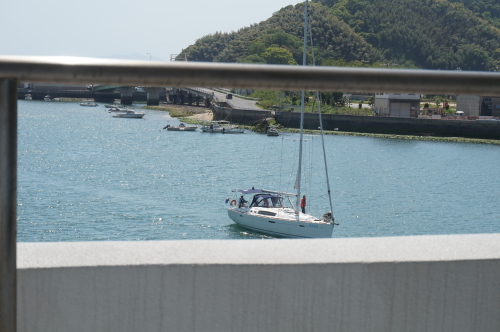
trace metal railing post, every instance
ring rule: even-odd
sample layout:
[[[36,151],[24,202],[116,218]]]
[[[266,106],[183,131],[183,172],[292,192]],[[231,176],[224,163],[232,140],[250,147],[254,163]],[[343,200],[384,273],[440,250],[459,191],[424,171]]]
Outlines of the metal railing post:
[[[17,305],[16,240],[17,229],[16,222],[17,200],[17,90],[16,81],[9,79],[0,80],[0,331],[5,332],[16,332]]]

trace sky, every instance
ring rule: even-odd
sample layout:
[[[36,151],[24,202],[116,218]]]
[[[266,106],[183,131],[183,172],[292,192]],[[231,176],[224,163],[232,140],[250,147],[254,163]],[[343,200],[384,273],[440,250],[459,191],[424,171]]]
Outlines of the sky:
[[[185,0],[181,1],[167,0],[88,0],[84,1],[66,0],[3,0],[1,6],[2,19],[0,21],[0,55],[78,56],[87,57],[121,58],[132,57],[137,60],[169,61],[171,54],[177,54],[203,36],[217,32],[230,32],[265,20],[280,8],[303,1],[297,0],[255,0],[249,1],[227,0]]]

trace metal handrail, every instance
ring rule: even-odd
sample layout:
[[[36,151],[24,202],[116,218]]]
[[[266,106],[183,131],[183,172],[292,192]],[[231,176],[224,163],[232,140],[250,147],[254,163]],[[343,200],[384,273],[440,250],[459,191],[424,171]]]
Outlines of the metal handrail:
[[[0,56],[0,286],[0,331],[16,331],[16,266],[17,148],[17,93],[16,82],[53,83],[118,84],[128,86],[172,86],[176,87],[205,86],[210,87],[217,86],[256,89],[341,91],[484,95],[498,95],[500,84],[500,73],[491,72],[443,71],[330,67],[315,67],[213,63],[133,61],[96,59],[71,57],[52,57]]]
[[[4,331],[11,332],[16,330],[16,303],[17,299],[16,290],[17,286],[16,261],[16,238],[17,226],[16,222],[17,214],[17,92],[15,81],[11,80],[0,80],[0,331]]]
[[[173,86],[178,87],[201,86],[229,86],[233,88],[292,90],[343,91],[448,94],[497,95],[500,85],[500,73],[490,72],[418,70],[362,68],[297,66],[188,62],[165,62],[114,60],[71,57],[0,56],[0,79],[6,78],[24,82],[115,84],[149,86]]]

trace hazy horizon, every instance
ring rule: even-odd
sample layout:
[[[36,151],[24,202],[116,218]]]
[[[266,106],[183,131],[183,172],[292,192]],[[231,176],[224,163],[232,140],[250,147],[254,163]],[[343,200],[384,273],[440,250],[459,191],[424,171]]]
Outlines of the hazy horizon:
[[[275,12],[288,5],[299,3],[288,0],[255,1],[250,4],[242,4],[227,0],[204,1],[200,0],[193,0],[185,2],[168,2],[156,0],[147,0],[140,2],[127,0],[119,1],[104,1],[90,0],[86,2],[49,0],[42,2],[31,0],[20,2],[9,1],[2,5],[3,18],[0,22],[0,29],[5,33],[0,34],[0,55],[75,56],[143,60],[170,61],[170,54],[177,54],[203,36],[219,32],[230,32],[267,19]]]

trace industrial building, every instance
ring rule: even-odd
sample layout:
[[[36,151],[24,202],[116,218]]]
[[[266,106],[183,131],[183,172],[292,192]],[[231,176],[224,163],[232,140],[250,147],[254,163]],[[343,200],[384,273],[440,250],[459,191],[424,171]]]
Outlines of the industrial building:
[[[456,111],[459,112],[463,112],[464,115],[469,116],[477,116],[481,115],[480,113],[481,105],[481,98],[480,96],[468,95],[457,95],[456,98]]]
[[[375,93],[375,99],[374,110],[376,114],[380,116],[401,117],[417,117],[420,106],[420,94],[392,93]]]
[[[487,116],[500,117],[500,97],[490,96],[459,95],[456,97],[457,105],[457,111],[462,111],[467,116]]]

